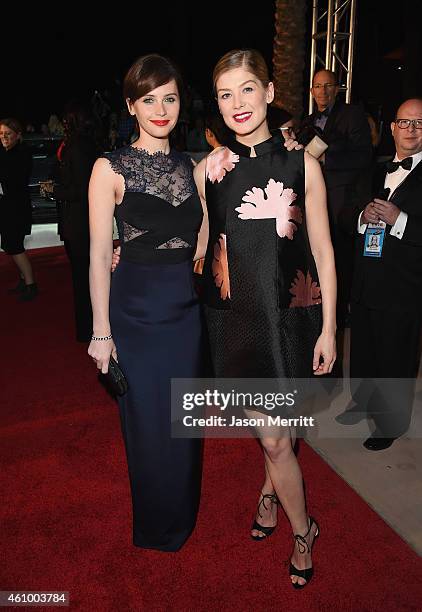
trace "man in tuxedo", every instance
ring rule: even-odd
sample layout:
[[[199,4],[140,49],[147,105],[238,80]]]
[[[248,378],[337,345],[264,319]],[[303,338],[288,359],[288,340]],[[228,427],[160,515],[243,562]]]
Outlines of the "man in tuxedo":
[[[353,242],[350,236],[342,232],[338,224],[338,217],[344,207],[349,206],[355,201],[356,193],[360,192],[362,199],[370,198],[370,169],[372,158],[372,149],[369,125],[365,113],[360,107],[344,103],[336,99],[338,88],[335,74],[328,70],[321,70],[315,73],[311,90],[317,109],[302,122],[298,140],[305,145],[317,134],[328,146],[325,152],[320,158],[327,189],[327,197],[332,237],[335,255],[338,281],[337,326],[343,329],[347,316],[352,278],[353,250]]]
[[[396,149],[395,158],[383,167],[379,181],[373,192],[379,195],[351,218],[356,237],[354,278],[352,290],[351,341],[351,375],[352,379],[363,379],[357,388],[352,388],[353,406],[335,418],[344,425],[358,423],[367,413],[375,420],[376,430],[363,444],[368,450],[381,450],[387,448],[408,429],[414,396],[414,380],[417,375],[422,322],[422,99],[409,99],[400,106],[391,127]]]

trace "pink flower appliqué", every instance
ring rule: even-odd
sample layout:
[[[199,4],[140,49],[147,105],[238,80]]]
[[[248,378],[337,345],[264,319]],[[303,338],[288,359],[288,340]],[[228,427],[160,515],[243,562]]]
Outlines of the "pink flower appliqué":
[[[246,192],[242,199],[243,204],[234,210],[239,211],[239,218],[244,220],[253,219],[263,219],[276,218],[276,229],[277,233],[280,238],[286,237],[292,240],[297,227],[293,221],[299,224],[302,222],[302,210],[297,206],[292,204],[296,199],[297,196],[291,188],[284,188],[283,182],[277,182],[272,179],[270,179],[265,189],[254,187]]]
[[[207,177],[213,184],[216,180],[219,184],[223,179],[227,172],[229,172],[234,169],[236,163],[239,162],[239,155],[234,154],[231,150],[226,147],[222,147],[214,151],[208,156],[206,170]]]
[[[316,281],[313,281],[310,272],[308,271],[305,278],[304,274],[301,270],[297,270],[297,275],[292,283],[289,291],[293,296],[289,307],[306,307],[322,303],[321,296],[321,290]]]
[[[230,285],[228,265],[226,242],[226,235],[220,234],[219,240],[214,246],[214,258],[212,264],[212,270],[215,284],[220,290],[220,295],[223,300],[230,298]]]

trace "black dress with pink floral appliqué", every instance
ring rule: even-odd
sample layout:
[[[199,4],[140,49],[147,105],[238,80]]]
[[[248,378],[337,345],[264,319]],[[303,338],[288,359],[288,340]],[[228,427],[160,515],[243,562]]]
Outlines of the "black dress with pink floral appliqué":
[[[316,267],[310,248],[306,227],[304,195],[305,189],[303,150],[288,152],[283,145],[282,135],[276,135],[254,147],[256,157],[250,157],[250,149],[235,141],[229,147],[217,149],[208,156],[206,172],[206,195],[210,227],[210,237],[203,272],[203,293],[214,369],[216,377],[263,378],[303,378],[312,376],[313,350],[321,328],[321,295]]]

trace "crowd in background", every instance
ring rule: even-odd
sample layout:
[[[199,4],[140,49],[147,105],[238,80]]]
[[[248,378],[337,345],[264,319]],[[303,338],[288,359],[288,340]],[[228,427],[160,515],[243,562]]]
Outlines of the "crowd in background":
[[[107,89],[103,91],[96,90],[88,102],[94,115],[98,119],[103,132],[105,149],[111,151],[130,143],[137,138],[137,125],[134,117],[129,114],[125,102],[117,96],[112,96]],[[178,150],[183,151],[201,152],[210,150],[205,137],[205,124],[210,115],[217,112],[214,101],[204,100],[194,88],[188,86],[178,125],[172,136],[172,146]],[[25,134],[59,138],[64,136],[63,113],[54,110],[45,121],[38,124],[32,123],[24,123]]]
[[[172,135],[172,146],[180,151],[199,152],[206,152],[211,149],[206,139],[205,132],[208,122],[213,121],[212,116],[218,113],[214,99],[204,99],[194,87],[187,87],[184,103],[177,126]],[[118,95],[111,95],[109,89],[101,91],[96,90],[88,102],[94,114],[99,120],[104,136],[104,146],[106,150],[112,151],[132,142],[137,138],[137,125],[132,116],[128,113],[126,105]],[[381,108],[365,104],[364,106],[371,132],[371,138],[375,153],[382,155],[389,155],[393,149],[393,144],[388,130],[384,130],[384,122]],[[22,119],[25,134],[29,137],[39,136],[44,137],[60,138],[64,136],[63,117],[63,110],[55,110],[40,123],[26,122]],[[298,124],[287,110],[272,106],[269,113],[270,128],[274,129],[283,125],[287,125],[297,128]]]

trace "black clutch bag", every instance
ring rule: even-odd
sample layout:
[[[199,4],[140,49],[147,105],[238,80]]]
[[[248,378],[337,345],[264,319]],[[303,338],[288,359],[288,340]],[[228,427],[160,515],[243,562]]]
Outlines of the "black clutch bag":
[[[107,374],[105,375],[107,380],[110,387],[114,393],[120,396],[125,394],[128,390],[128,386],[127,381],[119,365],[115,359],[110,355],[109,365]]]

